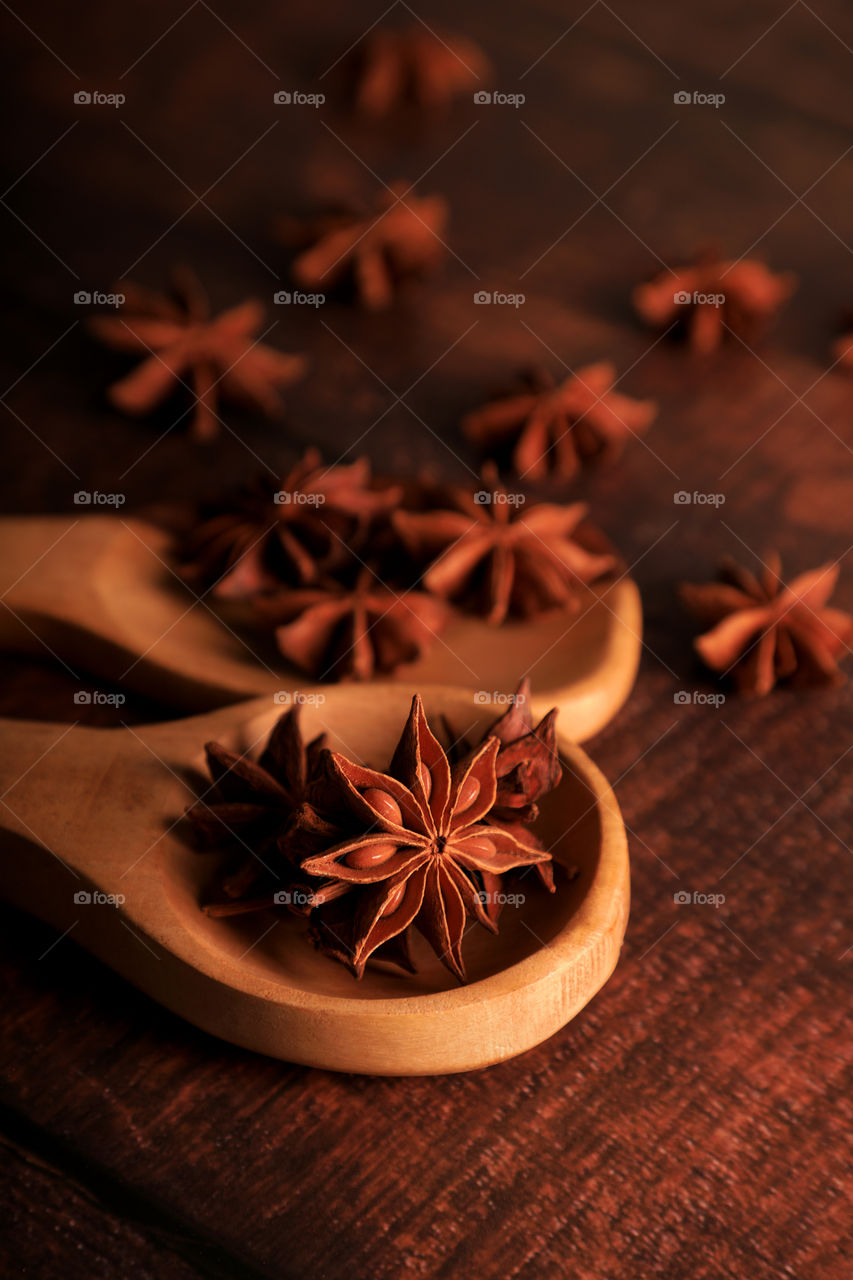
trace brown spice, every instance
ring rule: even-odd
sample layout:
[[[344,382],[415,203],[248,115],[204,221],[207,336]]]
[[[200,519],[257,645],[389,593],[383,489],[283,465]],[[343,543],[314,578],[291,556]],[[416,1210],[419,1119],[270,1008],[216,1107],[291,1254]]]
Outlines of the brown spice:
[[[196,400],[189,432],[198,441],[212,440],[219,432],[218,410],[219,396],[272,417],[283,410],[279,389],[301,378],[307,364],[302,356],[287,355],[255,340],[263,323],[264,310],[260,303],[251,299],[212,318],[209,298],[196,275],[184,266],[173,271],[173,299],[126,281],[119,286],[126,300],[118,316],[95,316],[89,323],[90,330],[109,348],[146,356],[135,370],[109,388],[108,396],[115,407],[133,416],[148,414],[172,392],[176,384],[188,385]]]

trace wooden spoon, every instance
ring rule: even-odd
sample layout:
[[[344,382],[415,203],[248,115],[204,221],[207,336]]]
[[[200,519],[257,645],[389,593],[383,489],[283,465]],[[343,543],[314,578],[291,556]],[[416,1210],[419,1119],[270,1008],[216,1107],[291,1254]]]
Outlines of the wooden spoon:
[[[57,517],[0,519],[0,645],[37,652],[45,646],[67,661],[185,709],[206,709],[282,689],[292,689],[308,678],[283,663],[270,637],[241,636],[214,612],[210,596],[201,602],[180,583],[170,566],[170,535],[141,521],[98,515],[73,520]],[[485,699],[513,691],[525,673],[538,691],[537,709],[559,705],[574,739],[584,741],[609,721],[627,697],[634,682],[640,654],[642,622],[639,592],[628,578],[585,592],[579,614],[553,613],[532,624],[507,625],[498,630],[472,618],[455,619],[423,659],[400,668],[393,676],[412,688],[427,683],[454,684],[481,691]]]
[[[474,925],[464,941],[470,984],[461,988],[417,934],[414,947],[419,973],[410,977],[386,964],[370,965],[362,981],[309,945],[304,919],[267,912],[212,920],[199,907],[218,879],[217,855],[198,853],[187,842],[182,811],[202,791],[203,743],[212,738],[241,751],[260,747],[279,711],[267,698],[179,722],[136,729],[92,729],[13,721],[0,721],[0,891],[11,903],[46,920],[160,1002],[198,1026],[239,1045],[294,1062],[337,1070],[392,1075],[446,1073],[481,1067],[514,1056],[555,1033],[587,1003],[615,967],[627,920],[629,873],[624,826],[608,783],[580,748],[560,736],[565,778],[546,799],[537,829],[558,860],[556,894],[547,894],[533,874],[518,882],[525,903],[504,908],[497,937]],[[305,736],[327,730],[332,747],[384,768],[408,714],[411,692],[400,685],[337,686],[312,693],[323,700],[302,706]],[[445,715],[458,732],[482,730],[492,720],[465,690],[436,687],[422,690],[428,716]],[[561,867],[579,868],[572,881]]]

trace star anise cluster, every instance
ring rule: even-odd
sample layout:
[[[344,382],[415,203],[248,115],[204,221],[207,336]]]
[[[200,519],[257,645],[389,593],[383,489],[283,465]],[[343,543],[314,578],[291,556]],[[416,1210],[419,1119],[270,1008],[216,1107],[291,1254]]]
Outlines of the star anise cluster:
[[[318,679],[363,679],[390,671],[425,652],[445,624],[447,611],[440,601],[412,588],[402,569],[402,555],[395,555],[390,513],[401,500],[401,487],[374,483],[367,460],[324,467],[320,454],[311,448],[276,487],[266,479],[233,493],[211,507],[185,539],[180,554],[182,575],[191,586],[224,601],[243,601],[242,620],[274,635],[281,653],[289,662]]]
[[[519,869],[535,867],[541,883],[554,892],[551,855],[528,827],[538,816],[537,800],[558,784],[561,774],[554,733],[555,711],[534,728],[529,709],[529,686],[521,686],[510,708],[473,747],[459,739],[446,750],[428,723],[420,696],[414,695],[411,711],[386,772],[381,772],[326,749],[321,736],[305,746],[299,729],[299,707],[283,714],[257,764],[214,743],[206,746],[213,796],[200,799],[187,813],[204,845],[231,848],[238,860],[222,882],[220,895],[204,909],[214,917],[274,907],[310,914],[313,942],[325,953],[346,964],[359,979],[371,958],[390,960],[413,971],[408,940],[412,927],[424,936],[446,967],[463,983],[466,976],[461,944],[470,925],[476,922],[495,934],[502,901],[502,876]]]
[[[311,447],[277,484],[265,477],[230,494],[208,509],[186,539],[182,552],[185,577],[194,584],[211,590],[218,596],[244,599],[281,587],[310,587],[324,580],[364,548],[370,535],[400,500],[400,488],[393,486],[382,489],[373,486],[368,459],[361,458],[350,464],[324,465],[320,451]]]
[[[605,539],[587,520],[585,504],[526,504],[524,495],[508,493],[489,464],[483,469],[484,490],[472,491],[373,479],[366,459],[326,467],[317,450],[309,450],[275,488],[266,479],[239,490],[208,510],[183,543],[181,572],[189,584],[223,602],[243,602],[242,620],[273,634],[283,657],[316,680],[368,679],[419,659],[441,632],[454,609],[475,613],[497,626],[509,619],[529,619],[551,609],[576,609],[583,587],[615,571],[619,562]]]

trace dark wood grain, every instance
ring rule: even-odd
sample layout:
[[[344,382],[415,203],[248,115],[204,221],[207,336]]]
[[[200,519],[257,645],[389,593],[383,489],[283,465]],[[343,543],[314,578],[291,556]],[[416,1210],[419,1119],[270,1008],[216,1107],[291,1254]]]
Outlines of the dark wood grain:
[[[659,399],[660,420],[612,471],[590,474],[577,489],[624,553],[644,594],[647,643],[635,695],[590,750],[615,785],[632,840],[633,910],[622,962],[604,992],[560,1035],[516,1061],[464,1077],[394,1080],[336,1076],[254,1057],[181,1024],[48,928],[3,911],[2,1181],[10,1202],[4,1273],[46,1276],[248,1275],[340,1280],[493,1278],[843,1280],[851,1274],[851,799],[852,693],[780,694],[760,704],[676,705],[676,691],[716,692],[690,657],[690,628],[674,601],[679,579],[707,577],[721,551],[750,559],[777,545],[791,573],[841,558],[840,604],[853,608],[853,381],[826,368],[838,313],[850,298],[851,15],[841,0],[790,9],[769,4],[630,5],[428,6],[429,24],[463,25],[494,56],[498,86],[528,96],[520,112],[461,105],[430,128],[371,130],[338,106],[335,74],[321,80],[331,99],[321,112],[273,108],[274,88],[317,89],[321,72],[380,14],[337,3],[295,14],[259,0],[246,6],[39,6],[22,25],[5,11],[8,210],[0,209],[7,252],[1,495],[7,512],[73,512],[77,488],[125,493],[125,512],[194,499],[263,465],[276,471],[310,440],[336,458],[354,447],[382,466],[465,479],[476,462],[457,429],[458,418],[518,364],[613,358],[630,393]],[[180,401],[135,424],[107,410],[101,389],[124,366],[85,337],[73,291],[105,287],[124,272],[157,286],[174,260],[191,260],[222,306],[253,293],[271,301],[287,260],[268,232],[273,217],[330,195],[373,190],[371,174],[415,179],[433,165],[421,188],[450,196],[454,253],[442,277],[390,314],[370,317],[332,301],[317,316],[271,306],[274,343],[312,356],[311,376],[291,393],[285,425],[226,414],[231,428],[212,449],[193,447],[177,420]],[[635,280],[709,239],[799,273],[800,289],[768,339],[753,351],[735,343],[704,361],[637,328],[626,300]],[[3,658],[2,714],[70,720],[74,690],[94,681],[41,658]],[[476,287],[525,291],[519,313],[472,305]],[[127,93],[122,109],[73,106],[76,88]],[[676,88],[726,93],[722,109],[673,106]],[[724,494],[720,508],[673,504],[680,489]],[[137,720],[173,714],[135,697],[114,718]],[[674,902],[676,892],[725,895],[720,904]]]

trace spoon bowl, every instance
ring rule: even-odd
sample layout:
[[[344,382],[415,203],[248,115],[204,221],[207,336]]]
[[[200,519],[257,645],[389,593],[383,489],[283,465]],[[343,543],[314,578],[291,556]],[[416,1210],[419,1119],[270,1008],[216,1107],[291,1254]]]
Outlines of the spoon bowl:
[[[533,875],[518,875],[507,888],[524,900],[504,908],[497,937],[474,925],[463,943],[469,982],[461,987],[417,934],[413,950],[419,972],[411,977],[384,963],[370,964],[360,983],[341,965],[312,949],[304,920],[272,911],[212,919],[200,909],[220,871],[216,855],[200,854],[189,844],[182,813],[202,789],[203,742],[214,739],[233,749],[258,752],[282,708],[267,698],[176,723],[136,729],[89,729],[0,721],[0,821],[0,893],[13,904],[43,918],[176,1013],[217,1036],[279,1058],[329,1069],[387,1075],[435,1074],[473,1069],[512,1057],[555,1033],[589,1001],[615,966],[628,915],[629,883],[625,830],[609,785],[581,749],[562,735],[558,741],[565,777],[543,803],[537,831],[556,857],[557,893],[548,895]],[[307,693],[302,720],[306,738],[326,730],[330,745],[377,767],[386,767],[408,712],[412,691],[398,684],[336,687]],[[459,735],[479,733],[495,718],[461,688],[422,688],[428,718],[445,717]]]
[[[211,596],[196,597],[179,581],[172,566],[171,535],[143,521],[94,514],[80,519],[29,517],[0,520],[0,645],[31,651],[45,646],[71,663],[187,710],[207,709],[279,690],[293,691],[308,679],[281,660],[271,639],[231,625],[222,612],[215,612]],[[585,741],[608,722],[627,698],[636,676],[641,646],[642,616],[637,587],[628,577],[582,590],[577,612],[557,611],[527,623],[510,623],[496,630],[477,618],[456,616],[422,659],[399,668],[391,678],[413,688],[430,683],[458,685],[489,695],[512,693],[523,673],[530,676],[538,695],[536,707],[559,706],[574,740]]]

